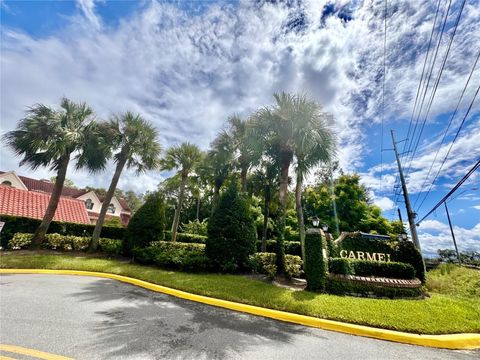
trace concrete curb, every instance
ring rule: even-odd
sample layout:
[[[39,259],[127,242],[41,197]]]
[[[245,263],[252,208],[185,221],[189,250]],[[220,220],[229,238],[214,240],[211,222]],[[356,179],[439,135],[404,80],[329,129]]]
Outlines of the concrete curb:
[[[475,349],[480,348],[480,334],[471,333],[440,335],[421,335],[377,328],[323,319],[260,307],[218,299],[200,295],[193,294],[183,291],[170,288],[129,277],[107,273],[70,270],[26,269],[0,269],[0,274],[41,274],[74,275],[108,278],[135,285],[154,291],[193,301],[237,311],[270,318],[278,320],[312,327],[355,335],[396,342],[437,348],[452,349]]]

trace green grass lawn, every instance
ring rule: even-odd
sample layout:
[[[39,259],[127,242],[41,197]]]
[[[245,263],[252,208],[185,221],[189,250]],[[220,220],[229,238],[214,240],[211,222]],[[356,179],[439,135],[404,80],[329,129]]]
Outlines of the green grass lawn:
[[[431,297],[423,300],[394,300],[361,298],[314,293],[305,291],[292,291],[239,275],[201,274],[194,274],[163,270],[156,268],[126,263],[121,261],[64,254],[60,255],[38,254],[4,254],[0,258],[0,268],[11,268],[65,269],[104,272],[128,276],[193,293],[234,301],[328,319],[422,334],[442,334],[467,332],[480,333],[480,298],[468,290],[463,291],[437,286],[431,286]],[[443,282],[455,282],[456,272],[451,270],[446,276],[433,272],[432,279],[442,276],[449,277]],[[474,280],[462,281],[462,289],[479,283]],[[475,279],[479,274],[475,270],[470,274],[464,276]],[[428,284],[432,284],[430,279]]]

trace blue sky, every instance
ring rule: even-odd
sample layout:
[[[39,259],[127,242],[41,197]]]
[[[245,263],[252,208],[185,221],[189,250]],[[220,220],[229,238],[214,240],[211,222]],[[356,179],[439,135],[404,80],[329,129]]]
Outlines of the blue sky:
[[[1,1],[1,132],[12,130],[27,106],[39,102],[57,105],[61,96],[89,103],[101,118],[129,109],[142,114],[158,127],[164,148],[189,139],[205,149],[229,116],[236,113],[245,118],[258,107],[271,104],[273,91],[302,92],[317,100],[334,116],[340,141],[339,161],[344,170],[361,174],[374,202],[380,206],[388,218],[396,218],[396,206],[400,206],[406,220],[403,202],[395,204],[394,185],[397,171],[392,151],[384,150],[392,148],[390,130],[394,130],[398,141],[406,137],[434,19],[436,2],[388,1],[385,91],[385,112],[383,112],[383,1],[291,1],[287,4],[245,1],[77,1]],[[477,25],[480,9],[474,0],[467,1],[428,115],[425,110],[462,1],[456,0],[448,14],[445,33],[442,39],[419,122],[427,118],[413,162],[403,160],[410,169],[407,179],[415,208],[421,217],[446,193],[480,157],[480,110],[478,97],[474,104],[436,182],[422,207],[418,207],[438,168],[480,83],[480,63],[476,66],[443,145],[440,141],[459,99],[477,55],[480,32]],[[464,184],[453,200],[448,203],[460,248],[480,250],[480,178],[478,172]],[[419,227],[420,237],[426,253],[452,246],[444,209],[440,209]],[[138,177],[127,171],[119,186],[140,192],[155,188],[163,176],[156,171]],[[18,162],[6,148],[1,147],[0,168],[38,177],[51,175],[45,169],[34,174],[27,168],[18,168]],[[80,185],[108,185],[111,172],[93,176],[72,170],[67,175]],[[442,0],[439,20],[444,16],[447,2]],[[438,154],[430,176],[426,176],[438,150]],[[438,40],[439,21],[433,40]]]

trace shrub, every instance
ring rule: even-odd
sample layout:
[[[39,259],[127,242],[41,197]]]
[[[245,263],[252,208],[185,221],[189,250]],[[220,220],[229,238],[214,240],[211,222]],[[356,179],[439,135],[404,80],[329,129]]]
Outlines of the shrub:
[[[177,242],[188,243],[196,243],[205,244],[206,242],[207,236],[200,235],[196,234],[184,233],[177,233]]]
[[[205,255],[205,245],[201,244],[158,241],[159,242],[152,242],[151,245],[145,248],[134,248],[133,253],[136,261],[143,264],[154,264],[164,268],[177,269],[179,270],[192,272],[199,271],[206,271],[209,267],[208,260]]]
[[[347,259],[341,258],[333,258],[329,259],[329,272],[331,273],[345,275],[353,275],[354,273],[354,269],[352,265],[352,262]]]
[[[414,246],[413,242],[407,241],[402,241],[391,244],[394,251],[392,258],[393,261],[404,263],[411,264],[415,270],[415,276],[423,283],[425,282],[426,278],[425,270],[421,254]]]
[[[46,234],[45,238],[46,240],[42,247],[54,250],[87,250],[90,241],[90,237],[83,237],[53,233],[54,234]],[[9,248],[15,250],[26,248],[30,246],[33,234],[20,233],[16,233],[9,243]],[[100,244],[101,250],[107,252],[107,253],[118,254],[121,247],[121,240],[104,238],[100,238]]]
[[[250,268],[256,273],[266,274],[269,279],[273,279],[277,273],[276,260],[276,253],[270,253],[266,252],[264,253],[260,252],[249,256],[249,262]],[[300,276],[303,262],[299,256],[289,255],[285,255],[285,274],[289,277],[296,277]]]
[[[358,295],[365,296],[384,297],[393,299],[394,298],[400,298],[417,297],[421,296],[421,288],[401,288],[380,286],[369,284],[347,281],[330,277],[326,280],[326,289],[328,293],[339,295]]]
[[[185,224],[182,224],[182,231],[185,233],[200,235],[207,236],[208,224],[207,218],[200,222],[198,219],[197,219],[194,220],[189,222]]]
[[[249,256],[249,263],[251,268],[253,272],[261,274],[265,274],[270,279],[274,279],[277,271],[277,268],[275,264],[276,260],[276,254],[269,252],[259,252]]]
[[[382,262],[363,260],[351,260],[354,270],[355,275],[362,276],[373,276],[390,278],[403,279],[413,279],[415,276],[415,271],[412,265],[404,263],[394,262]]]
[[[100,250],[106,253],[114,255],[118,255],[121,253],[123,246],[122,240],[104,238],[100,238],[99,240],[99,244]],[[88,243],[87,246],[88,248]]]
[[[235,186],[231,186],[222,195],[208,223],[208,237],[206,241],[206,256],[210,259],[217,269],[223,272],[232,272],[247,269],[249,255],[255,253],[256,234],[254,222],[247,201],[243,196],[238,194],[238,191]]]
[[[292,255],[301,256],[301,245],[299,241],[284,241],[285,253],[288,254]],[[276,240],[267,240],[266,243],[267,247],[266,248],[266,252],[275,252]],[[257,247],[257,252],[261,252],[261,246],[262,242],[261,241],[257,241],[256,243]]]
[[[307,281],[307,290],[318,290],[323,291],[325,288],[325,283],[328,269],[327,260],[323,255],[323,251],[326,247],[325,241],[324,237],[317,233],[307,233],[305,237],[305,273]]]
[[[154,193],[148,196],[144,204],[139,208],[130,221],[127,228],[123,245],[123,253],[128,256],[132,254],[132,248],[143,248],[148,246],[153,241],[163,240],[163,233],[165,225],[165,207],[163,197],[158,193]]]
[[[16,233],[34,233],[40,224],[42,220],[23,217],[19,217],[7,215],[0,215],[0,221],[6,222],[0,236],[0,246],[7,248],[10,241]],[[93,233],[95,225],[52,221],[49,227],[49,233],[58,233],[64,235],[70,235],[84,237],[90,237]],[[103,226],[101,233],[101,237],[116,239],[123,239],[125,232],[125,228]]]

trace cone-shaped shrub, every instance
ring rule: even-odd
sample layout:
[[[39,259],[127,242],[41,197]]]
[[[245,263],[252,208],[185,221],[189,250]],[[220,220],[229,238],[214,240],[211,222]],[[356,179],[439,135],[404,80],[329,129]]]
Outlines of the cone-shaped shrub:
[[[163,233],[165,229],[165,206],[163,197],[158,193],[154,193],[148,196],[144,204],[139,208],[130,221],[127,228],[123,245],[123,251],[125,255],[130,256],[133,248],[145,248],[153,241],[163,240]]]
[[[236,186],[232,186],[223,193],[220,200],[208,222],[208,237],[206,243],[206,254],[217,269],[223,272],[233,272],[247,269],[248,265],[248,257],[256,251],[256,234],[255,225],[246,199],[238,193]]]

